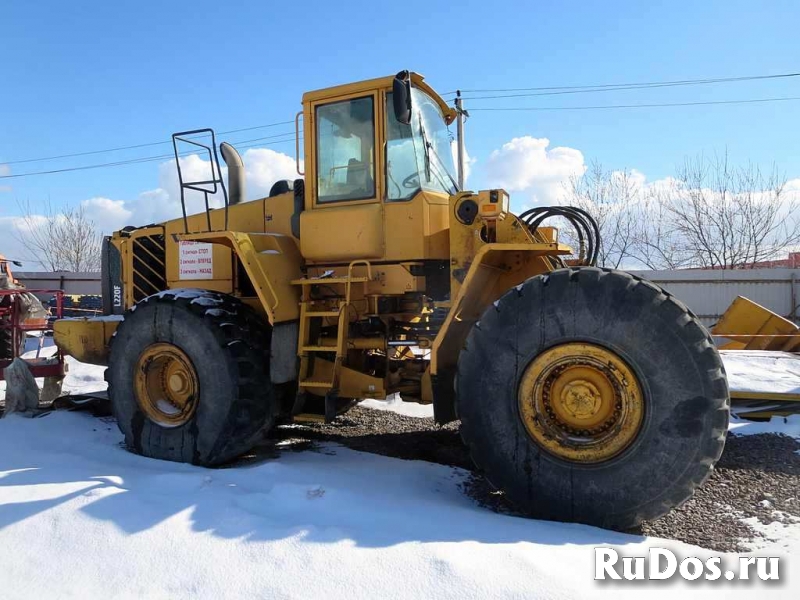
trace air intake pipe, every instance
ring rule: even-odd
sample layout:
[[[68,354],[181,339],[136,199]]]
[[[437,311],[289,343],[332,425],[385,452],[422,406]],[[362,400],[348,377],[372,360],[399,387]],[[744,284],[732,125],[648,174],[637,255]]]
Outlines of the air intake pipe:
[[[220,151],[228,169],[228,187],[229,205],[235,205],[245,201],[245,170],[243,162],[238,152],[233,146],[226,142],[222,142],[219,147]]]

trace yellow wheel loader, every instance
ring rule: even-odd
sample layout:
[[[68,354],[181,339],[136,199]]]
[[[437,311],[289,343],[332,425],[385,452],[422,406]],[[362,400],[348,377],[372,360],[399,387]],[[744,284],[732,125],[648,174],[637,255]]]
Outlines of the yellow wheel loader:
[[[243,163],[232,145],[217,143],[210,129],[173,135],[182,195],[183,217],[160,224],[125,228],[107,239],[103,252],[104,317],[62,320],[54,327],[57,346],[80,361],[107,366],[110,405],[130,448],[148,457],[215,466],[237,457],[280,421],[332,420],[360,400],[399,394],[403,400],[432,404],[439,424],[460,419],[463,438],[474,460],[495,486],[531,516],[621,528],[658,517],[686,500],[708,476],[723,449],[728,424],[729,392],[721,356],[708,332],[686,306],[660,287],[624,272],[593,267],[600,243],[596,223],[582,210],[565,207],[533,209],[517,216],[510,212],[505,190],[461,191],[455,183],[449,130],[457,114],[418,74],[405,71],[397,75],[305,93],[297,118],[299,179],[276,183],[267,198],[246,201]],[[179,148],[188,142],[210,161],[212,174],[203,181],[188,180],[181,167]],[[544,221],[553,217],[575,229],[579,245],[573,252]],[[187,215],[187,195],[205,198],[206,210]],[[222,208],[208,209],[210,194],[224,197]],[[218,150],[227,165],[227,181],[222,180]],[[298,147],[301,122],[304,134],[302,158]]]

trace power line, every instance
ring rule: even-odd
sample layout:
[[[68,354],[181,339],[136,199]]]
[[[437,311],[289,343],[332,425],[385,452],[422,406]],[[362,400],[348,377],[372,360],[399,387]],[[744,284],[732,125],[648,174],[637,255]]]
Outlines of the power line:
[[[742,104],[763,103],[772,102],[795,101],[800,100],[800,97],[779,97],[773,98],[730,100],[665,103],[639,104],[616,105],[578,106],[569,107],[561,106],[537,107],[470,107],[468,111],[568,111],[591,110],[616,109],[656,108],[665,107],[675,107],[709,105],[719,105]]]
[[[548,86],[513,88],[505,88],[461,89],[461,93],[496,93],[519,92],[546,92],[577,93],[623,89],[642,89],[650,87],[663,87],[697,85],[776,79],[800,77],[800,73],[793,72],[780,74],[716,78],[709,78],[625,83],[564,86]],[[443,93],[443,95],[451,95],[457,93],[454,91]]]
[[[672,82],[668,83],[635,85],[620,87],[607,87],[587,89],[572,89],[556,91],[532,92],[508,94],[502,94],[479,96],[464,96],[463,100],[475,100],[526,97],[543,96],[552,96],[585,93],[598,93],[637,90],[647,90],[671,87],[711,84],[726,82],[752,80],[764,78],[742,78],[738,79],[716,80],[685,82]],[[783,77],[791,77],[800,76],[800,72],[799,74],[784,75]]]
[[[779,97],[773,98],[709,101],[612,105],[580,106],[567,107],[563,106],[535,107],[472,107],[470,111],[573,111],[652,108],[697,106],[749,104],[774,102],[797,101],[800,97]],[[68,172],[143,163],[172,158],[174,154],[135,158],[122,161],[43,171],[6,175],[0,176],[0,179],[7,179]],[[285,133],[242,141],[237,144],[238,148],[243,148],[293,142],[294,138],[284,139],[264,142],[260,141],[294,134],[294,131]],[[179,155],[184,156],[197,153],[197,151],[191,151]],[[242,131],[256,129],[260,127],[255,127],[238,130]]]
[[[25,163],[46,161],[59,159],[91,155],[140,148],[156,146],[158,145],[171,144],[171,140],[162,141],[123,146],[112,148],[74,153],[45,157],[16,160],[14,161],[2,161],[2,164],[8,165]],[[217,135],[223,135],[279,126],[293,123],[295,121],[284,121],[280,122],[218,132]]]
[[[502,95],[480,96],[465,96],[464,100],[475,100],[584,93],[643,89],[749,81],[799,77],[800,73],[785,73],[781,74],[717,78],[692,79],[665,81],[567,86],[543,86],[545,87],[462,89],[464,93],[499,93]],[[157,146],[172,143],[168,140],[120,146],[109,148],[43,157],[5,161],[1,164],[10,165],[54,160]],[[294,121],[280,122],[222,131],[217,135],[224,135],[289,124]],[[454,95],[456,91],[442,93],[443,96]],[[517,94],[506,94],[509,92],[524,92]]]
[[[174,158],[174,154],[166,154],[155,156],[143,157],[112,162],[50,170],[6,175],[0,176],[0,179],[8,179],[61,173],[87,170],[110,167],[115,167],[136,164],[140,164]],[[269,142],[261,142],[257,140],[266,139],[273,136],[269,136],[266,138],[255,138],[252,140],[246,140],[243,142],[255,142],[253,143],[243,143],[236,146],[239,148],[247,148],[284,143],[295,142],[294,137],[287,139],[276,140]],[[182,157],[194,154],[199,154],[200,151],[195,150],[178,154]],[[294,131],[290,134],[294,136]]]
[[[499,93],[499,95],[481,96],[465,96],[464,100],[485,100],[506,98],[539,96],[658,88],[788,78],[799,77],[800,73],[794,73],[720,78],[690,79],[682,80],[572,86],[554,86],[519,88],[463,89],[463,93]],[[799,100],[798,96],[777,98],[664,103],[605,105],[592,106],[508,107],[474,107],[469,110],[486,111],[564,111],[649,108],[760,103]],[[0,176],[0,179],[6,179],[142,163],[170,158],[173,154],[136,158],[97,164]],[[91,155],[170,144],[171,140],[130,145],[45,157],[6,161],[1,164],[10,165],[53,160]],[[224,135],[290,124],[295,121],[280,122],[222,131],[217,135]],[[294,141],[290,139],[248,146],[242,144],[277,138],[295,133],[287,132],[272,136],[268,136],[237,142],[237,147],[247,147]],[[456,94],[452,91],[442,95]],[[507,94],[505,92],[524,92]],[[180,156],[196,153],[190,152]]]

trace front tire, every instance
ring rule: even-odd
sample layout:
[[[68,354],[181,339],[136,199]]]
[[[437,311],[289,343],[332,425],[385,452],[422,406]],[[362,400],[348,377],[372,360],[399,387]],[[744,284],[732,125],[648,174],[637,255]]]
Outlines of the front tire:
[[[516,505],[534,517],[624,529],[658,517],[685,501],[710,473],[723,448],[727,430],[729,397],[722,361],[708,333],[688,309],[661,288],[628,273],[596,268],[570,268],[535,277],[509,292],[486,311],[472,331],[458,362],[457,405],[463,436],[477,465]]]
[[[166,291],[145,299],[127,312],[112,341],[106,378],[111,406],[129,448],[140,454],[153,458],[204,465],[217,465],[228,461],[249,450],[274,423],[277,407],[269,373],[271,326],[236,298],[216,292],[178,289]]]

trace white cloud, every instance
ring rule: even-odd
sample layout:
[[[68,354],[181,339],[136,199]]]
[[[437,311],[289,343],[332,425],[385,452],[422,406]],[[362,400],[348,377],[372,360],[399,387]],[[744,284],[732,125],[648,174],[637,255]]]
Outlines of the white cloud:
[[[11,175],[11,169],[9,165],[5,164],[0,164],[0,177]],[[0,182],[0,193],[5,192],[10,192],[13,188],[9,185],[5,185]]]
[[[0,216],[0,253],[7,258],[15,260],[19,260],[23,262],[23,266],[22,270],[36,270],[39,266],[21,242],[21,239],[24,235],[32,226],[35,227],[37,223],[44,223],[45,217],[35,215],[28,222],[22,216]]]
[[[486,164],[487,179],[490,186],[503,188],[510,192],[518,192],[517,203],[521,200],[524,205],[542,205],[557,204],[562,193],[564,184],[572,177],[582,175],[586,169],[583,155],[579,150],[567,147],[559,147],[549,148],[550,140],[546,138],[535,138],[530,135],[513,139],[491,153]]]
[[[158,187],[142,192],[132,199],[127,200],[96,196],[80,202],[101,233],[107,235],[128,225],[145,225],[181,217],[180,191],[174,159],[158,165]],[[248,150],[243,156],[246,175],[246,198],[253,199],[267,196],[272,185],[279,179],[294,179],[298,177],[294,158],[270,149],[253,148]],[[24,261],[24,269],[36,270],[42,268],[35,260],[20,241],[31,223],[45,220],[44,216],[34,214],[28,222],[20,215],[0,215],[0,253],[8,257]],[[194,154],[181,158],[184,181],[211,179],[211,164]],[[192,214],[204,210],[203,193],[189,191],[187,195],[187,213]],[[211,207],[218,207],[223,205],[221,192],[209,197]],[[0,174],[10,174],[9,166],[0,164]],[[227,169],[223,167],[223,177],[227,177]],[[7,190],[0,186],[0,192]]]
[[[243,157],[245,165],[247,190],[248,198],[256,198],[268,196],[271,187],[276,181],[284,179],[293,180],[300,177],[297,173],[295,159],[285,154],[264,148],[253,148],[246,151]]]
[[[471,157],[465,146],[464,151],[464,179],[465,187],[468,185],[469,177],[471,173],[473,165],[477,162],[477,158]],[[452,157],[456,170],[453,175],[457,177],[458,159],[458,146],[455,140],[451,144],[451,149]]]
[[[171,160],[160,164],[158,168],[158,187],[143,192],[131,200],[114,200],[104,197],[96,197],[85,200],[81,203],[104,234],[108,234],[127,225],[144,225],[181,217],[180,190],[175,162]],[[280,179],[293,179],[297,177],[295,159],[287,155],[270,149],[254,148],[246,151],[243,156],[246,176],[246,198],[253,199],[267,196],[272,185]],[[211,180],[212,176],[211,163],[195,154],[180,158],[183,182]],[[186,195],[187,214],[199,213],[205,209],[204,194],[198,191],[187,190]],[[224,201],[219,188],[216,194],[209,194],[209,206],[221,207]],[[227,179],[227,169],[222,167],[223,177]]]
[[[117,228],[119,223],[129,221],[133,214],[133,212],[125,207],[125,201],[121,200],[114,200],[102,197],[94,197],[81,202],[87,213],[95,222],[100,231],[106,233]]]

